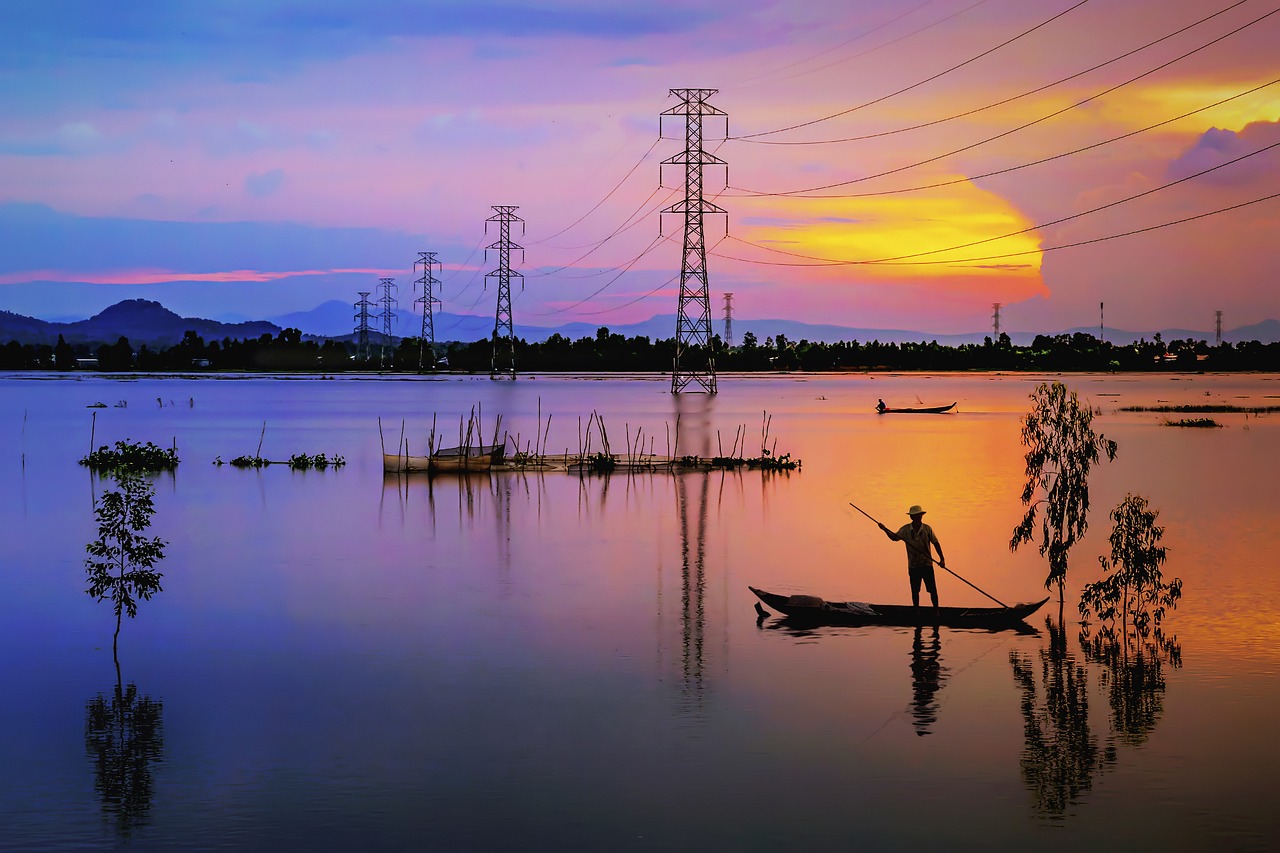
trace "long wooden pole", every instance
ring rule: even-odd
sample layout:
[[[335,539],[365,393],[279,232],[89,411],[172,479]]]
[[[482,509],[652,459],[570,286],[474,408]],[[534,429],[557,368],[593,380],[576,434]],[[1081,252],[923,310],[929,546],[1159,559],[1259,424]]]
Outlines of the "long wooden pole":
[[[936,564],[963,582],[998,604],[1007,609],[1008,605],[986,592],[933,558],[931,553],[926,553],[931,562]],[[878,525],[883,526],[883,524],[850,501],[849,505]]]

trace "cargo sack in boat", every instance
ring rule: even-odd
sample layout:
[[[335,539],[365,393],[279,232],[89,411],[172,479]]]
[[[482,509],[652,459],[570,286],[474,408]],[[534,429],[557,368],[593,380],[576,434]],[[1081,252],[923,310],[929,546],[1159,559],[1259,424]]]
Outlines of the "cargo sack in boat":
[[[792,607],[811,607],[818,608],[823,606],[826,602],[821,597],[810,595],[796,594],[788,597],[787,602],[787,606]]]

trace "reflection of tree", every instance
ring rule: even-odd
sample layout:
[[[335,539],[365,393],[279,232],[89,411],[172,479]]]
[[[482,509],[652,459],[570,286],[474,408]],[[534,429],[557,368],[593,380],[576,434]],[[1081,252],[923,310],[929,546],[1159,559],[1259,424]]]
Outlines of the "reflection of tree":
[[[104,811],[115,821],[119,834],[126,838],[146,822],[153,798],[152,765],[160,761],[163,745],[162,722],[162,703],[147,696],[139,696],[137,688],[133,683],[124,688],[118,679],[110,697],[100,694],[87,702],[85,731],[86,749],[95,766],[95,789],[101,799]]]
[[[1088,672],[1068,651],[1065,628],[1051,619],[1045,619],[1050,642],[1039,653],[1039,672],[1032,657],[1014,651],[1010,656],[1015,681],[1022,691],[1025,741],[1021,762],[1023,780],[1034,796],[1037,810],[1045,816],[1061,817],[1069,806],[1091,789],[1093,778],[1114,761],[1114,749],[1101,749],[1089,726]]]
[[[945,679],[946,668],[941,665],[939,628],[933,625],[929,638],[925,639],[923,626],[916,626],[914,633],[911,664],[913,693],[912,712],[917,736],[923,736],[931,733],[931,725],[937,720],[938,710],[936,695]]]
[[[1081,646],[1086,660],[1103,666],[1102,683],[1108,688],[1112,731],[1121,743],[1132,746],[1143,745],[1162,715],[1165,691],[1164,665],[1176,668],[1181,665],[1181,648],[1175,637],[1165,636],[1158,628],[1146,636],[1132,632],[1124,634],[1106,629],[1091,637],[1085,631],[1080,635]]]

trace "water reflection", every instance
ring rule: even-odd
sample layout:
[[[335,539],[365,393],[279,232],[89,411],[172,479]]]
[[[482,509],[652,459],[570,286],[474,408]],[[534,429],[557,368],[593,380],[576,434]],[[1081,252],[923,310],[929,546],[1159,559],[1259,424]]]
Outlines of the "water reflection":
[[[1093,637],[1082,631],[1081,644],[1086,661],[1103,666],[1102,681],[1108,690],[1111,732],[1119,742],[1127,746],[1139,746],[1145,743],[1163,714],[1166,685],[1163,671],[1166,665],[1176,668],[1181,666],[1181,646],[1174,637],[1168,637],[1158,630],[1148,636],[1125,636],[1105,631]]]
[[[912,687],[913,691],[912,706],[913,724],[918,737],[931,734],[931,727],[938,719],[938,703],[936,695],[947,679],[947,668],[942,665],[940,635],[938,626],[932,626],[926,630],[922,625],[914,629],[911,658]]]
[[[154,793],[152,769],[161,760],[163,748],[162,703],[140,693],[135,683],[123,687],[118,673],[117,681],[109,695],[100,694],[86,702],[85,741],[87,753],[94,766],[94,788],[101,801],[104,813],[112,820],[119,835],[126,839],[147,822]]]
[[[1028,654],[1011,653],[1014,680],[1021,690],[1026,738],[1021,763],[1024,781],[1033,795],[1036,810],[1045,817],[1060,818],[1090,790],[1095,777],[1118,762],[1120,746],[1140,746],[1146,742],[1163,715],[1166,686],[1164,667],[1181,667],[1182,648],[1176,639],[1157,631],[1146,637],[1105,630],[1091,637],[1087,628],[1079,634],[1082,662],[1071,653],[1062,621],[1046,620],[1049,642],[1039,653],[1039,667]],[[1089,707],[1092,677],[1096,673],[1098,685],[1106,691],[1109,708],[1108,731],[1101,744],[1091,728]]]
[[[1063,622],[1047,618],[1048,644],[1038,652],[1038,668],[1032,656],[1016,651],[1011,652],[1010,657],[1015,683],[1021,691],[1025,741],[1020,763],[1024,783],[1033,795],[1035,808],[1043,816],[1059,818],[1091,788],[1094,777],[1114,761],[1114,750],[1101,748],[1090,726],[1088,670],[1069,650]]]
[[[685,699],[699,705],[703,687],[705,614],[704,608],[706,527],[708,514],[709,472],[676,475],[676,491],[681,539],[681,617],[682,639],[682,687]],[[694,491],[694,507],[690,506],[690,490]]]

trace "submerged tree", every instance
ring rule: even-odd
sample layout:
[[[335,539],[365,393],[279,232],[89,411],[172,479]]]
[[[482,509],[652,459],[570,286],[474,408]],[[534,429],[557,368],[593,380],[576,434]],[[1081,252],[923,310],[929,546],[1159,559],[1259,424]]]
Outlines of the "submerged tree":
[[[1092,426],[1093,412],[1079,402],[1077,394],[1061,383],[1040,384],[1031,396],[1032,410],[1022,421],[1022,442],[1028,448],[1025,456],[1027,481],[1021,495],[1021,502],[1028,507],[1023,519],[1014,530],[1010,542],[1011,551],[1034,539],[1039,528],[1039,553],[1048,559],[1049,569],[1045,582],[1046,590],[1057,584],[1060,606],[1063,601],[1069,551],[1086,532],[1089,503],[1088,478],[1092,467],[1104,455],[1110,460],[1114,460],[1117,444],[1094,431]]]
[[[85,561],[89,584],[86,592],[99,601],[109,598],[113,601],[116,618],[112,655],[117,653],[122,617],[126,611],[130,618],[136,617],[138,600],[149,600],[155,592],[161,591],[162,574],[153,568],[163,557],[166,543],[158,537],[148,538],[144,535],[154,514],[153,487],[132,470],[125,468],[112,474],[119,491],[106,490],[95,508],[99,538],[85,546],[90,556]]]
[[[1110,513],[1114,524],[1110,539],[1111,557],[1100,556],[1099,561],[1106,576],[1102,580],[1085,585],[1078,608],[1082,615],[1093,615],[1112,626],[1119,620],[1121,637],[1127,637],[1131,626],[1139,636],[1145,637],[1153,627],[1158,630],[1167,609],[1175,609],[1182,595],[1182,581],[1177,578],[1165,584],[1161,568],[1167,557],[1166,549],[1160,544],[1165,529],[1155,523],[1159,512],[1151,509],[1145,498],[1130,494]]]

